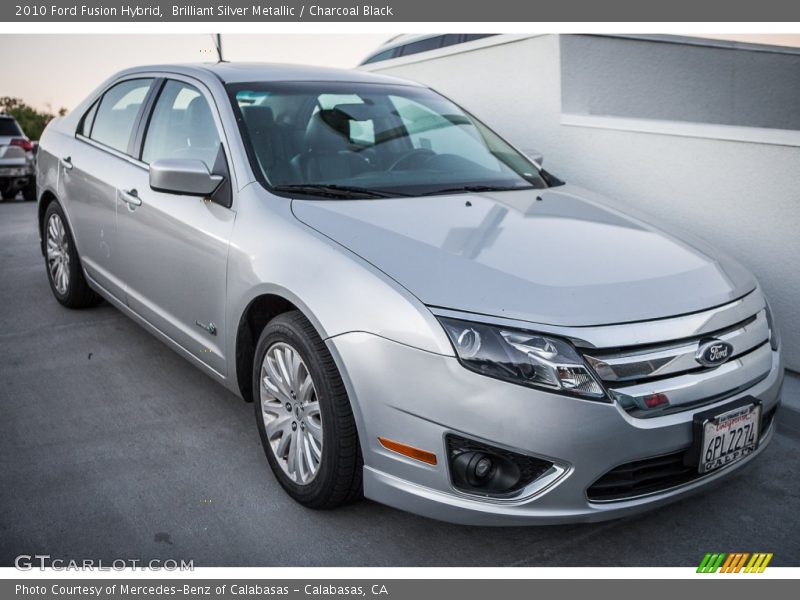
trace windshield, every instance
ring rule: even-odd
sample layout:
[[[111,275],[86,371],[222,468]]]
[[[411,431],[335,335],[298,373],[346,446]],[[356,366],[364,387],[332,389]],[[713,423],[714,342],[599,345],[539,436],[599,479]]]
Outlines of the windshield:
[[[304,82],[281,83],[231,84],[228,89],[253,166],[265,184],[278,193],[351,198],[424,195],[430,194],[548,187],[536,166],[482,124],[448,100],[428,89],[414,86],[352,83]]]

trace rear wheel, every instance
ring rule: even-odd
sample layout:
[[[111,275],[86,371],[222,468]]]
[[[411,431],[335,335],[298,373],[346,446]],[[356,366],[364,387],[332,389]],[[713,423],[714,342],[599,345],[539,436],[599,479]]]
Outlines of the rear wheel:
[[[57,202],[51,202],[47,208],[44,221],[45,256],[48,278],[52,292],[56,298],[61,304],[70,308],[81,308],[93,306],[99,302],[100,298],[88,285],[84,277],[81,265],[73,239],[63,212]]]
[[[361,497],[363,464],[356,428],[349,400],[340,375],[327,348],[309,321],[298,310],[280,315],[270,321],[261,334],[256,350],[253,371],[253,384],[256,418],[261,439],[269,464],[283,488],[298,502],[312,508],[333,508]]]

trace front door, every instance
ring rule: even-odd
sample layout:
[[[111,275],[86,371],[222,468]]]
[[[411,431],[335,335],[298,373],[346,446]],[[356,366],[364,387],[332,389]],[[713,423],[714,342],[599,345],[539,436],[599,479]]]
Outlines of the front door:
[[[130,169],[127,179],[118,181],[118,191],[125,206],[119,210],[119,232],[123,263],[122,270],[127,289],[127,302],[130,308],[201,361],[222,375],[226,374],[225,337],[226,270],[229,240],[236,214],[230,209],[202,198],[157,192],[150,188],[147,165],[159,159],[174,158],[200,159],[211,169],[221,148],[218,125],[209,100],[199,88],[186,82],[169,79],[164,82],[153,108],[141,150],[141,164]]]

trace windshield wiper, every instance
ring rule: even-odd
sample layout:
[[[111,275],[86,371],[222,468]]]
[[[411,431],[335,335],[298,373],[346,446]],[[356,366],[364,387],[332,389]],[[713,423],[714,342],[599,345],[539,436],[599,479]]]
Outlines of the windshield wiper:
[[[356,197],[367,198],[390,198],[401,194],[387,192],[354,186],[345,186],[333,184],[287,184],[283,185],[273,186],[276,191],[314,195],[336,198],[352,198]]]
[[[461,193],[465,192],[474,193],[501,191],[523,190],[534,189],[534,186],[511,186],[489,185],[465,185],[463,186],[439,189],[421,194],[425,196],[455,193]]]

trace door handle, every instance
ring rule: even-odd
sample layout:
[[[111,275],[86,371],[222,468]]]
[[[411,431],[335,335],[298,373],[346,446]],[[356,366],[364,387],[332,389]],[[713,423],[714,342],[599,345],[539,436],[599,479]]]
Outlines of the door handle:
[[[60,159],[60,163],[62,167],[66,170],[71,170],[73,167],[71,156],[67,156]]]
[[[120,193],[122,200],[127,203],[131,207],[136,207],[142,205],[142,201],[138,194],[137,189],[132,189],[130,190],[121,190]]]

